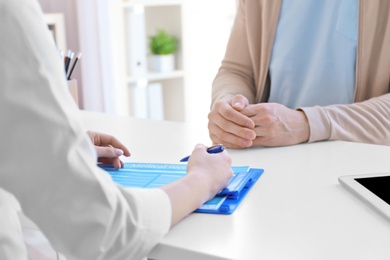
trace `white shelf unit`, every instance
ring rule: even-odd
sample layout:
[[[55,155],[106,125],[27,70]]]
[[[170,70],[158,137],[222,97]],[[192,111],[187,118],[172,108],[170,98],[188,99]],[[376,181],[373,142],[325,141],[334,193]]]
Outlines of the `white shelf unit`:
[[[123,1],[124,21],[127,62],[127,73],[126,82],[129,89],[130,115],[142,117],[150,118],[150,107],[155,106],[162,103],[163,117],[160,119],[175,121],[185,121],[184,82],[185,73],[183,66],[182,41],[183,40],[182,17],[182,2],[177,0],[134,0],[132,1]],[[157,29],[163,29],[172,34],[178,38],[178,49],[175,55],[175,70],[173,71],[160,73],[151,71],[148,64],[150,52],[148,46],[150,36],[156,33]],[[154,102],[147,99],[149,84],[154,86],[161,83],[161,96],[162,102]],[[153,109],[160,109],[156,107]]]

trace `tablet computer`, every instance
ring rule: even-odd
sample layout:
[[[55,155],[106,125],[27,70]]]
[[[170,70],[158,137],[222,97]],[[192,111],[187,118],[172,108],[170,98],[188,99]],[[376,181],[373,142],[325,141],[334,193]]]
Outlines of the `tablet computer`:
[[[385,173],[375,173],[360,175],[356,175],[342,176],[338,179],[341,184],[350,191],[356,195],[361,199],[370,205],[374,208],[386,218],[390,221],[390,171]]]

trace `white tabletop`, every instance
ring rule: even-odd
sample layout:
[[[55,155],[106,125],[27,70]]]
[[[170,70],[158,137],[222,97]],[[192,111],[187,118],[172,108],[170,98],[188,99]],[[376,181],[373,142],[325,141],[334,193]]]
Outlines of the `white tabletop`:
[[[328,260],[333,259],[375,260],[390,259],[390,223],[384,218],[342,187],[337,178],[342,175],[351,175],[375,172],[390,172],[390,147],[347,142],[333,141],[274,148],[255,148],[240,150],[228,150],[233,159],[233,164],[262,168],[265,172],[232,215],[220,215],[193,213],[174,227],[151,253],[150,258],[162,260],[221,259],[243,259],[247,260],[270,259]],[[84,112],[86,126],[91,130],[97,130],[115,135],[127,145],[133,155],[127,161],[177,163],[179,159],[190,153],[196,143],[210,144],[206,128],[183,123],[145,120],[125,117],[117,117]]]

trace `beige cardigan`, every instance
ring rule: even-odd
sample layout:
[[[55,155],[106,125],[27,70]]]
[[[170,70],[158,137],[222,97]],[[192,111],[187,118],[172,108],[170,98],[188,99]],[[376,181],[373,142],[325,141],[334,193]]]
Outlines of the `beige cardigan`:
[[[304,107],[300,108],[307,116],[310,126],[310,135],[309,142],[324,140],[342,140],[390,145],[390,96],[389,92],[390,72],[390,1],[370,0],[359,0],[359,8],[358,43],[356,72],[355,103],[347,105],[339,105]],[[238,94],[242,94],[247,97],[250,103],[266,102],[269,94],[269,83],[268,72],[271,53],[281,7],[282,0],[240,0],[237,14],[224,58],[218,73],[213,83],[212,94],[212,101],[224,99]]]

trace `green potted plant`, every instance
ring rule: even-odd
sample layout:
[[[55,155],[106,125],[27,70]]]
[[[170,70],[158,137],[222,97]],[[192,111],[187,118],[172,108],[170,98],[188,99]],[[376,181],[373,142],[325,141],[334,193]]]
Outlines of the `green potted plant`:
[[[151,62],[150,64],[151,70],[161,72],[171,71],[174,70],[175,64],[175,59],[174,55],[177,50],[177,45],[178,41],[176,37],[168,33],[162,29],[157,29],[156,34],[151,36],[150,39],[149,46],[151,54]]]

